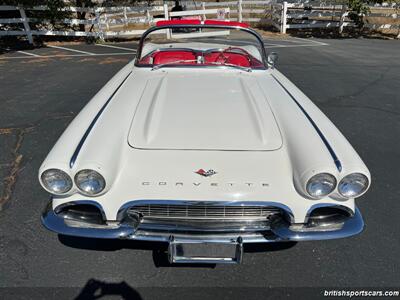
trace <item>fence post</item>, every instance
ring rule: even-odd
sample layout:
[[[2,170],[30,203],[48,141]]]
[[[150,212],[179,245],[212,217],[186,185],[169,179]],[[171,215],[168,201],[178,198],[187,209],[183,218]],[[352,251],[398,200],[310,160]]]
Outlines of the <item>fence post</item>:
[[[287,16],[287,4],[289,4],[285,1],[286,2],[283,2],[282,10],[281,21],[281,33],[285,34],[286,32]]]
[[[344,27],[345,19],[348,14],[349,13],[345,12],[341,15],[339,26],[339,33],[342,34]]]
[[[146,16],[147,22],[150,26],[151,22],[151,15],[148,9],[146,11]]]
[[[98,9],[96,9],[95,12],[95,18],[99,34],[99,37],[101,41],[104,41],[105,39],[103,28],[102,26],[100,17],[100,13]]]
[[[201,2],[201,6],[203,11],[205,11],[206,8],[205,3],[206,2]],[[202,17],[203,21],[206,20],[206,15],[203,13]]]
[[[127,14],[127,10],[125,6],[123,9],[124,23],[126,27],[128,25]]]
[[[23,23],[25,32],[27,36],[28,40],[30,44],[33,44],[33,39],[29,23],[26,16],[25,10],[21,7],[19,10]]]
[[[242,16],[242,0],[238,0],[237,8],[238,14],[238,22],[242,22],[243,17]]]
[[[109,31],[109,25],[106,11],[104,14],[104,21],[106,29],[106,31]]]
[[[348,14],[347,11],[346,5],[343,4],[342,7],[341,15],[339,25],[339,33],[341,34],[343,32],[345,19]]]
[[[164,4],[164,16],[165,20],[169,20],[169,13],[168,4]],[[170,29],[166,29],[167,33],[167,39],[170,39],[171,37],[171,33]]]

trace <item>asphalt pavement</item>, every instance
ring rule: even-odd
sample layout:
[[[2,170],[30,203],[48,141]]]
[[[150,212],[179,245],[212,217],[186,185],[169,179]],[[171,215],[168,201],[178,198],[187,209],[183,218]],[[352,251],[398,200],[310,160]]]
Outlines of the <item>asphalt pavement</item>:
[[[43,228],[40,222],[40,215],[50,196],[40,187],[37,177],[38,168],[57,139],[73,118],[99,89],[123,66],[135,56],[136,43],[107,44],[102,46],[93,45],[63,44],[20,52],[12,51],[0,56],[0,179],[0,231],[0,287],[64,287],[64,290],[52,291],[54,298],[62,292],[70,298],[94,299],[93,291],[100,288],[103,294],[116,295],[117,299],[140,299],[152,295],[177,297],[184,292],[219,292],[210,288],[225,287],[224,294],[232,292],[231,288],[243,288],[232,293],[232,299],[254,290],[261,294],[268,290],[254,288],[304,287],[331,288],[399,288],[400,276],[400,227],[398,223],[400,208],[400,42],[395,40],[361,39],[266,39],[267,50],[279,53],[278,68],[308,95],[345,135],[362,157],[372,174],[372,186],[368,193],[356,201],[367,223],[364,232],[357,236],[341,240],[255,245],[246,245],[244,259],[241,265],[194,266],[190,265],[168,265],[163,252],[165,245],[139,242],[80,239],[57,236]],[[1,293],[14,293],[15,289],[3,289]]]

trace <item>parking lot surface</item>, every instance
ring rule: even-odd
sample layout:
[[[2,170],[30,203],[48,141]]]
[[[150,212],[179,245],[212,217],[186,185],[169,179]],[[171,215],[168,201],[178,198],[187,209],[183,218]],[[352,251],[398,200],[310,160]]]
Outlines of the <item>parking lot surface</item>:
[[[165,245],[126,241],[107,241],[61,237],[44,229],[40,222],[40,214],[50,197],[40,186],[36,177],[39,166],[60,135],[73,118],[99,89],[123,66],[135,56],[137,44],[133,42],[97,45],[75,44],[62,44],[25,51],[12,51],[0,56],[0,177],[6,179],[0,181],[0,287],[76,287],[78,292],[85,287],[98,284],[108,288],[123,287],[135,295],[147,287],[339,287],[400,287],[400,227],[397,222],[400,206],[399,180],[400,176],[400,42],[393,40],[352,39],[332,40],[287,38],[265,40],[267,51],[276,51],[279,55],[278,68],[308,95],[345,135],[359,153],[372,173],[372,188],[357,203],[365,219],[366,227],[362,234],[347,239],[298,243],[283,243],[246,246],[242,265],[192,266],[169,266],[159,249],[165,249]]]

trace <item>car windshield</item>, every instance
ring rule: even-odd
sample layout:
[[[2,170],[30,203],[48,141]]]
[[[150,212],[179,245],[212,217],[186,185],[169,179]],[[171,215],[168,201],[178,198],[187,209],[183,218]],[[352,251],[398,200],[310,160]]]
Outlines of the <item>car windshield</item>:
[[[263,44],[261,40],[255,32],[246,28],[223,26],[206,26],[202,25],[194,26],[164,26],[157,28],[153,28],[143,35],[140,47],[138,53],[137,66],[146,66],[155,69],[167,67],[186,66],[195,67],[199,66],[216,67],[230,67],[249,71],[255,69],[265,69]]]

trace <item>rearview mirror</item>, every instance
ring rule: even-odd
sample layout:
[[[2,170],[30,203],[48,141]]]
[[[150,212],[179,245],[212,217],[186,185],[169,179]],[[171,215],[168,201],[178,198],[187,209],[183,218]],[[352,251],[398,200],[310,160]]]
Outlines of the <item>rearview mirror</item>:
[[[268,54],[267,61],[268,65],[272,67],[270,68],[274,68],[276,63],[278,59],[278,54],[276,52],[272,52]]]

